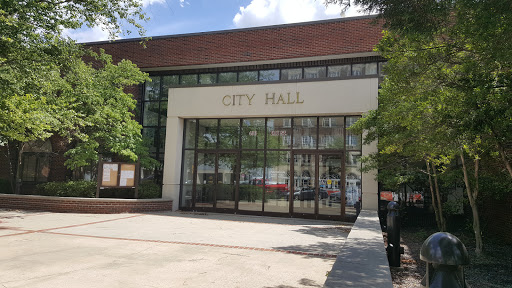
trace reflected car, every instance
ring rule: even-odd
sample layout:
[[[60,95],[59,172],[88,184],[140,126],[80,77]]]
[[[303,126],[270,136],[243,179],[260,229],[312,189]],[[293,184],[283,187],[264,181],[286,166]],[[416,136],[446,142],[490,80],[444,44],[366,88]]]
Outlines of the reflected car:
[[[339,191],[337,192],[331,193],[329,196],[329,201],[333,203],[341,203],[341,191]]]
[[[302,201],[307,200],[315,200],[315,188],[307,187],[309,188],[302,188],[294,193],[294,200],[298,200]],[[324,189],[320,189],[319,192],[319,199],[327,199],[329,196],[326,190]]]

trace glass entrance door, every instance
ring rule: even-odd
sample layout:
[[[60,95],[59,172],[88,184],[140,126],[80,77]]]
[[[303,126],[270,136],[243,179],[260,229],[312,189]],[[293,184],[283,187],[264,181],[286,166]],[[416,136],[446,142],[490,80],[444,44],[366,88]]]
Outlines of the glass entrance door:
[[[345,189],[344,181],[342,181],[344,173],[343,154],[339,154],[320,154],[318,158],[319,160],[318,172],[319,196],[318,214],[323,215],[345,215]]]
[[[238,185],[238,176],[236,172],[238,169],[238,153],[223,153],[199,152],[197,155],[197,179],[195,201],[195,208],[235,209],[236,198]]]
[[[237,184],[238,182],[237,175],[236,171],[238,171],[238,154],[232,153],[218,153],[217,175],[216,190],[215,194],[216,198],[216,209],[235,209]]]

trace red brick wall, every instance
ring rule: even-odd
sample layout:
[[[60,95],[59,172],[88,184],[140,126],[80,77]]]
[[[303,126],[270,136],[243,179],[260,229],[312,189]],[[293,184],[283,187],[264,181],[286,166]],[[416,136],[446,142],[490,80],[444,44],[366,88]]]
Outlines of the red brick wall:
[[[0,194],[0,208],[45,211],[54,212],[110,214],[115,213],[135,213],[157,211],[172,211],[172,200],[152,199],[110,199],[88,198],[75,198],[28,195],[16,195]]]
[[[371,18],[340,19],[315,23],[294,24],[275,27],[268,27],[174,36],[160,37],[148,41],[145,48],[140,44],[140,40],[120,40],[120,41],[86,44],[94,49],[103,48],[107,53],[112,55],[115,62],[124,59],[129,59],[140,68],[150,68],[189,65],[235,63],[240,62],[259,61],[345,54],[365,52],[371,52],[382,36],[382,25],[373,23],[376,19]]]

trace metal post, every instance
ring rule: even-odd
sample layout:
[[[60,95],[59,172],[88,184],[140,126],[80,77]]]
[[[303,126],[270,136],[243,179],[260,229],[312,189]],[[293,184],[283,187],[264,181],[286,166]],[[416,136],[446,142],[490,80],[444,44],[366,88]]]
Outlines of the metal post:
[[[403,254],[402,250],[400,246],[400,225],[399,208],[399,204],[391,200],[387,207],[388,212],[387,219],[387,239],[388,245],[386,249],[389,263],[390,266],[395,267],[400,267],[400,254]]]

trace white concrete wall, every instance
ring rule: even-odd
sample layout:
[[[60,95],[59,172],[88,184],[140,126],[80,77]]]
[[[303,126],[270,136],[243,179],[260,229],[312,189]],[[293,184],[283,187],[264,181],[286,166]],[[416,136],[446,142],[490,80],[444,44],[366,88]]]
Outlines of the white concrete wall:
[[[173,210],[177,210],[179,203],[179,189],[181,169],[184,118],[222,118],[255,117],[310,116],[337,115],[360,115],[377,107],[378,81],[377,77],[364,79],[265,84],[251,85],[221,86],[178,88],[169,88],[168,112],[163,183],[163,198],[175,200]],[[374,173],[364,173],[362,181],[364,209],[377,210],[377,184]],[[363,155],[376,150],[376,145],[363,146]]]

